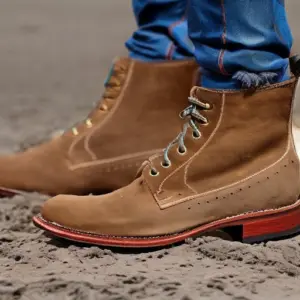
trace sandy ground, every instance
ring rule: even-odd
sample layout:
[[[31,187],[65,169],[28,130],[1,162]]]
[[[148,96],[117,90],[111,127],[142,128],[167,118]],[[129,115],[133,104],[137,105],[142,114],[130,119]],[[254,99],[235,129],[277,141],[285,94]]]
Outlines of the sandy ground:
[[[31,224],[31,216],[38,212],[40,205],[47,198],[36,194],[0,200],[0,299],[5,300],[116,299],[233,299],[237,300],[284,299],[300,299],[300,237],[257,245],[245,245],[211,237],[200,238],[177,247],[142,253],[131,253],[69,244],[46,237]],[[124,52],[122,44],[134,27],[129,1],[106,0],[1,0],[0,21],[0,152],[9,152],[44,138],[55,129],[66,127],[86,114],[93,102],[98,99],[107,70],[113,57]],[[297,43],[300,39],[297,29],[300,11],[300,0],[288,0],[290,15]]]

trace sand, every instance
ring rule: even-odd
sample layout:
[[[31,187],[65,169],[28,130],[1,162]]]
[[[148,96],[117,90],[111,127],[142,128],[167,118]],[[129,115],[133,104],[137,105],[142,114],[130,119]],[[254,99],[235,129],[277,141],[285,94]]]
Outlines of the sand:
[[[237,300],[286,299],[300,299],[300,237],[254,245],[249,245],[228,241],[215,237],[204,237],[189,241],[176,247],[154,250],[142,253],[83,246],[62,241],[46,236],[31,224],[31,217],[39,211],[40,206],[47,197],[37,194],[30,194],[10,199],[0,199],[0,300],[54,300],[143,299],[233,299]],[[122,42],[129,36],[134,24],[131,15],[129,1],[111,0],[62,0],[41,1],[37,0],[1,0],[0,21],[0,152],[4,153],[17,150],[46,139],[53,131],[66,127],[84,116],[101,93],[103,80],[112,58],[122,51]],[[299,0],[289,0],[291,18],[297,40],[297,25],[300,8]]]

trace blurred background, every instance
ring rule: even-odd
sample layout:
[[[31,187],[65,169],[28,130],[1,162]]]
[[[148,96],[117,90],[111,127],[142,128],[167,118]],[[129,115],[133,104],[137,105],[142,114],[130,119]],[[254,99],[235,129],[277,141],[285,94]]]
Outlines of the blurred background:
[[[42,136],[54,129],[66,126],[79,119],[88,112],[93,102],[99,99],[107,71],[114,56],[125,54],[124,42],[131,34],[136,25],[131,10],[131,1],[113,0],[0,0],[0,142],[1,151],[11,149],[20,141],[30,136]],[[287,0],[288,12],[295,39],[295,50],[300,49],[300,32],[298,28],[300,24],[300,0]]]

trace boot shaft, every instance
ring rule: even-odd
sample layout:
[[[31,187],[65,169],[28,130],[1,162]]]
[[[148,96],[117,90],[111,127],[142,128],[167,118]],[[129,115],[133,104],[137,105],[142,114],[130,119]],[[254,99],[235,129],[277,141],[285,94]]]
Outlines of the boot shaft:
[[[287,196],[299,193],[299,160],[294,148],[291,129],[292,119],[292,101],[296,81],[292,80],[281,84],[275,85],[253,92],[215,91],[194,87],[191,92],[191,97],[209,105],[210,109],[197,108],[198,113],[206,119],[208,124],[196,121],[197,128],[201,134],[201,138],[195,137],[195,128],[189,126],[184,136],[185,153],[180,153],[180,143],[174,144],[167,153],[171,163],[169,167],[163,167],[162,157],[156,158],[145,169],[143,173],[161,207],[171,206],[180,201],[219,191],[223,198],[222,191],[230,190],[231,196],[241,189],[245,192],[245,185],[252,193],[253,181],[250,185],[251,177],[259,174],[261,190],[270,188],[269,182],[284,190],[289,189]],[[153,176],[150,170],[154,167],[160,173]],[[235,185],[236,189],[231,190]]]
[[[192,61],[164,62],[154,63],[146,63],[128,59],[127,73],[120,89],[119,95],[114,100],[114,104],[105,120],[92,128],[85,139],[77,141],[75,146],[70,150],[70,158],[73,163],[77,164],[87,161],[91,156],[95,159],[107,159],[113,157],[125,156],[146,152],[152,153],[164,147],[180,127],[180,121],[178,117],[178,111],[182,110],[186,105],[186,98],[194,82],[197,68],[196,62]]]

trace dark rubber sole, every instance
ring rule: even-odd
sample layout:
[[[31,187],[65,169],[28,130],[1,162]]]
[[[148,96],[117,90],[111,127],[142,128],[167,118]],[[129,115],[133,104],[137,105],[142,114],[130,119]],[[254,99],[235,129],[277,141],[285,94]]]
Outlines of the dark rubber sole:
[[[9,198],[13,197],[17,195],[21,195],[22,193],[21,191],[13,190],[14,189],[9,189],[1,187],[0,188],[0,198],[5,198],[5,197]]]
[[[148,248],[165,246],[181,242],[188,238],[192,238],[215,230],[223,230],[231,235],[233,240],[249,243],[261,242],[263,241],[282,238],[300,233],[300,199],[292,205],[278,209],[255,212],[248,213],[227,218],[216,221],[179,233],[169,235],[145,237],[133,237],[107,236],[86,232],[82,232],[61,226],[43,219],[40,215],[34,217],[33,221],[35,225],[57,237],[77,242],[102,246],[117,247],[140,248]]]

